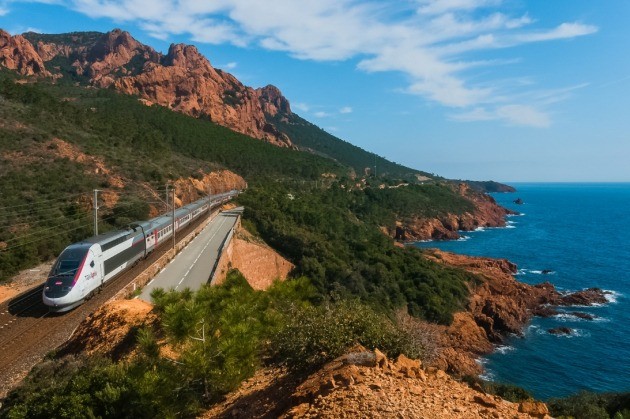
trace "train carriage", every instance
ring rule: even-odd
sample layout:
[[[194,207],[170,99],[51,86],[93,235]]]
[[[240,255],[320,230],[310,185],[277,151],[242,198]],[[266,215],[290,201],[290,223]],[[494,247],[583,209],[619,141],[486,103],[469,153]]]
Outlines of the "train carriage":
[[[51,311],[60,312],[67,311],[81,304],[103,286],[105,282],[124,271],[146,256],[172,236],[174,227],[176,232],[208,210],[215,207],[236,195],[239,192],[235,190],[201,199],[176,210],[174,221],[171,214],[165,214],[146,221],[141,221],[131,224],[127,229],[99,235],[68,246],[59,256],[51,271],[44,287],[42,298]]]

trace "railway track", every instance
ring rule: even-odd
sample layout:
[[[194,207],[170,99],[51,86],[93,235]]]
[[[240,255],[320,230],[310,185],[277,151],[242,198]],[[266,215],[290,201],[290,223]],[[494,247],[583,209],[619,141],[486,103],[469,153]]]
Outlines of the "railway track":
[[[42,284],[28,290],[7,302],[0,304],[0,399],[24,377],[27,372],[47,354],[62,345],[83,320],[130,282],[171,248],[168,244],[155,250],[151,255],[120,275],[107,282],[101,292],[71,311],[59,314],[50,313],[42,301]],[[204,217],[184,228],[178,235],[180,241],[208,218]]]

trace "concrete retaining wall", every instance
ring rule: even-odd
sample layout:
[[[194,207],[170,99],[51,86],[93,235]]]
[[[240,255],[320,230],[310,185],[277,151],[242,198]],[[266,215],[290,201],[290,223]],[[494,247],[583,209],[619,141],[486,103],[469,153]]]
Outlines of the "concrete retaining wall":
[[[139,275],[131,282],[123,288],[109,300],[119,300],[128,298],[132,296],[136,290],[143,287],[155,277],[169,262],[217,216],[219,212],[216,211],[211,214],[205,220],[183,239],[177,243],[175,249],[170,249],[155,262]]]

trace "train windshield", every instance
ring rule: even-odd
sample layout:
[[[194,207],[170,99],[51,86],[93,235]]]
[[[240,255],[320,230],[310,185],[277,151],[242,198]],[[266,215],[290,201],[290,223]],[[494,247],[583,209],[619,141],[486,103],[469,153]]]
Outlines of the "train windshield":
[[[81,263],[85,257],[88,251],[87,246],[82,248],[70,248],[65,250],[59,257],[57,262],[51,272],[51,276],[74,276]]]

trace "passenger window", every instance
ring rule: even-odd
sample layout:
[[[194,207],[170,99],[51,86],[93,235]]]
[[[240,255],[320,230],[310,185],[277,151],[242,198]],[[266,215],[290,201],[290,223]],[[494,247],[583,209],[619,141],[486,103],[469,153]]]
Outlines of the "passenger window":
[[[90,267],[94,268],[95,264],[95,263],[96,262],[92,261],[91,260]]]

